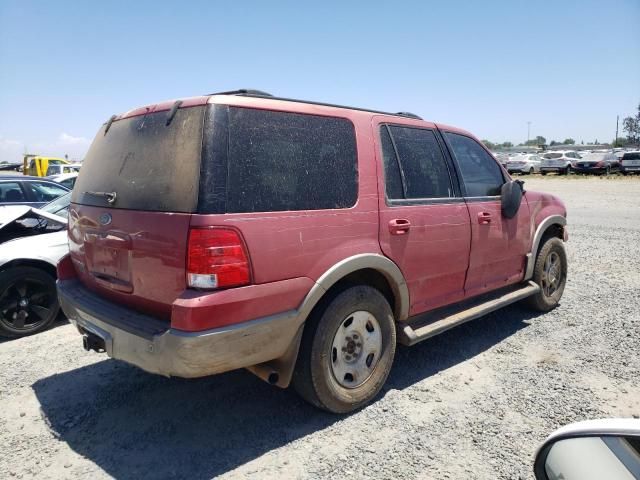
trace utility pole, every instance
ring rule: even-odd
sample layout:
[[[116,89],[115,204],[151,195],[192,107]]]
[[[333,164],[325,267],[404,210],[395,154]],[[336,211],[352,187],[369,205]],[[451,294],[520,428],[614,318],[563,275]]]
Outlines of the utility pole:
[[[530,129],[531,121],[527,121],[527,145],[529,144],[530,138]]]
[[[617,146],[618,133],[619,121],[619,115],[617,115],[616,120],[616,131],[614,143],[614,148],[618,147]]]

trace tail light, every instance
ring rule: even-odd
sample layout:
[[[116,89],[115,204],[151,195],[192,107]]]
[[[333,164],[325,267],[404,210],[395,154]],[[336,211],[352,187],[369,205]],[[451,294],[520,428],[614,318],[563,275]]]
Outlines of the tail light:
[[[598,161],[595,166],[598,167],[603,167],[605,166],[605,162],[603,161]]]
[[[189,234],[187,260],[187,285],[192,288],[205,289],[212,289],[242,286],[250,283],[250,270],[249,257],[244,243],[239,233],[235,230],[227,228],[215,228],[191,228]]]

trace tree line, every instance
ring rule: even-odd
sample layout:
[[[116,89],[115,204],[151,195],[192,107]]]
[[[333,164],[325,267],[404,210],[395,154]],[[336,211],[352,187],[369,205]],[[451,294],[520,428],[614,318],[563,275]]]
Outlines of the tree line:
[[[640,144],[640,105],[639,103],[636,115],[623,118],[622,129],[626,134],[626,137],[619,137],[611,141],[610,145],[617,147],[622,147],[636,145]],[[487,148],[492,149],[509,148],[514,146],[512,142],[507,141],[502,143],[495,143],[483,138],[482,142]],[[547,139],[542,136],[536,136],[535,138],[519,144],[517,146],[536,146],[547,145]],[[551,140],[548,145],[550,146],[569,145],[575,145],[576,141],[572,138],[567,138],[562,141]],[[592,144],[600,144],[596,138]],[[583,140],[580,144],[584,144]]]

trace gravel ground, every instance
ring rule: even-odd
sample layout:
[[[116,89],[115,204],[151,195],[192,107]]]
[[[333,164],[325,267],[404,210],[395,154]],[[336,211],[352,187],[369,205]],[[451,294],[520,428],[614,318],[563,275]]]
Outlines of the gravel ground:
[[[291,392],[273,388],[243,370],[199,380],[167,379],[149,375],[125,364],[82,350],[79,336],[66,322],[36,337],[0,342],[0,478],[179,478],[202,479],[220,476],[227,478],[531,478],[532,455],[540,442],[554,429],[569,422],[600,417],[640,415],[640,348],[640,179],[579,179],[526,177],[526,187],[559,194],[568,204],[570,276],[561,306],[546,315],[535,315],[515,305],[410,348],[400,348],[387,385],[377,402],[350,416],[335,416],[313,409]]]

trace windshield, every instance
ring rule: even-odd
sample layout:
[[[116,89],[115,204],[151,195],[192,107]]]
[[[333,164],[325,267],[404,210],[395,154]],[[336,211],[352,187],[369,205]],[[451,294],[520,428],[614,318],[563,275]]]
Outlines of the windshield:
[[[40,211],[41,210],[66,218],[71,198],[71,192],[66,194],[41,207]]]
[[[167,125],[169,111],[165,111],[114,121],[106,133],[104,124],[97,134],[88,152],[74,187],[72,198],[73,203],[98,206],[110,206],[101,192],[115,192],[117,196],[113,208],[177,212],[194,212],[197,201],[204,107],[191,107],[178,110],[171,122]]]
[[[610,155],[607,153],[589,153],[582,155],[582,160],[587,161],[601,161],[606,159]]]

